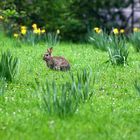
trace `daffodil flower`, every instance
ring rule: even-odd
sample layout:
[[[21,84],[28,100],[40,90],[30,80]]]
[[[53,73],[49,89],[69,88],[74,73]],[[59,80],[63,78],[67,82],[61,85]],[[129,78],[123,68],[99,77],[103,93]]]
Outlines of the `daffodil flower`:
[[[21,32],[22,35],[24,35],[28,32],[27,31],[26,29],[22,29]]]
[[[0,16],[0,20],[3,20],[4,19],[3,16]]]
[[[56,32],[58,34],[60,34],[60,30],[58,28]]]
[[[42,33],[41,32],[40,28],[36,29],[38,30],[38,34]]]
[[[33,31],[34,34],[37,34],[38,32],[37,28],[36,30],[35,28]]]
[[[26,30],[28,28],[25,26],[21,26],[21,30]]]
[[[34,23],[32,26],[33,29],[37,29],[37,24]]]
[[[12,35],[16,38],[20,37],[19,36],[19,34],[15,33]]]
[[[100,33],[103,31],[99,28],[97,26],[96,28],[95,26],[94,31],[99,34]]]
[[[118,33],[119,35],[119,30],[116,28],[114,28],[113,31],[113,33],[117,35]]]
[[[41,33],[45,33],[46,32],[44,28],[43,30],[42,28]]]
[[[124,29],[120,29],[120,33],[122,34],[126,31]]]
[[[140,30],[140,29],[136,27],[134,28],[133,29],[134,32],[139,32]]]
[[[37,34],[40,34],[41,32],[40,28],[36,28],[38,29],[34,29],[33,32],[33,33]]]

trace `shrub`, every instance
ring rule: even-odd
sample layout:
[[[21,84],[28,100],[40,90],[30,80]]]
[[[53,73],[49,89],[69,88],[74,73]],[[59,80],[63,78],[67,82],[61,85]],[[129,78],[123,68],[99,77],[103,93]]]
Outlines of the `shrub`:
[[[115,35],[116,36],[110,36],[109,40],[109,44],[108,51],[109,58],[108,62],[111,62],[112,65],[124,65],[124,67],[127,63],[128,55],[129,54],[128,49],[125,38],[120,37]]]
[[[136,32],[132,33],[129,37],[130,43],[132,43],[133,46],[136,51],[136,52],[140,52],[140,32]]]
[[[114,1],[116,0],[108,1],[110,0],[95,1],[93,0],[89,2],[90,1],[84,0],[73,0],[69,1],[63,0],[59,1],[55,0],[56,1],[44,0],[28,0],[30,1],[24,0],[21,1],[17,0],[10,0],[4,1],[1,0],[0,7],[0,14],[2,10],[3,15],[7,17],[8,18],[8,22],[6,22],[6,24],[5,28],[9,33],[14,27],[16,31],[16,25],[19,24],[26,24],[26,26],[28,26],[35,22],[41,26],[45,26],[48,30],[52,32],[59,28],[60,29],[62,30],[62,35],[61,33],[62,38],[66,40],[76,41],[82,41],[86,34],[90,31],[93,26],[101,26],[110,29],[114,26],[120,26],[125,27],[128,25],[126,21],[127,21],[121,9],[129,6],[132,2],[132,0],[127,0],[122,3],[122,0]],[[116,9],[118,10],[112,10],[112,8]]]
[[[1,53],[0,66],[0,77],[6,78],[7,81],[13,81],[13,80],[16,75],[18,71],[18,62],[19,62],[18,58],[14,57],[11,53],[12,52],[9,51]]]
[[[3,24],[4,31],[7,35],[12,36],[13,32],[14,32],[18,29],[18,25],[17,20],[19,17],[22,17],[22,10],[19,14],[16,10],[16,8],[15,10],[13,6],[12,8],[11,8],[0,10],[0,14],[1,12],[4,17],[3,21],[2,22],[2,26]]]

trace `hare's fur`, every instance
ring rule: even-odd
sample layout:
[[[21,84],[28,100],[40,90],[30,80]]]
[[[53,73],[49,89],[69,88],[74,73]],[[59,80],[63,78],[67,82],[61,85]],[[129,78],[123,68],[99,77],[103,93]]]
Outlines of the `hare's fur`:
[[[68,61],[63,57],[59,56],[54,56],[50,55],[52,54],[52,47],[51,49],[50,47],[44,55],[43,60],[45,60],[47,65],[50,69],[64,71],[70,70],[70,65]]]

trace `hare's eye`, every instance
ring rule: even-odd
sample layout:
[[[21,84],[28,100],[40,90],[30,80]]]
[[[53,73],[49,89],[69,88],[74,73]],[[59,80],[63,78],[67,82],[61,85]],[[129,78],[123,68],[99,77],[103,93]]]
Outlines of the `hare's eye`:
[[[48,56],[48,54],[45,55]]]

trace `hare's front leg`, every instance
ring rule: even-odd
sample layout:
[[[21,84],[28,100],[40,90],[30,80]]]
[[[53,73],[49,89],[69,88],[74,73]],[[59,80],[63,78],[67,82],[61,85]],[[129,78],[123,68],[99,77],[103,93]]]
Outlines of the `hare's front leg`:
[[[60,66],[56,66],[55,65],[54,70],[60,70]]]

